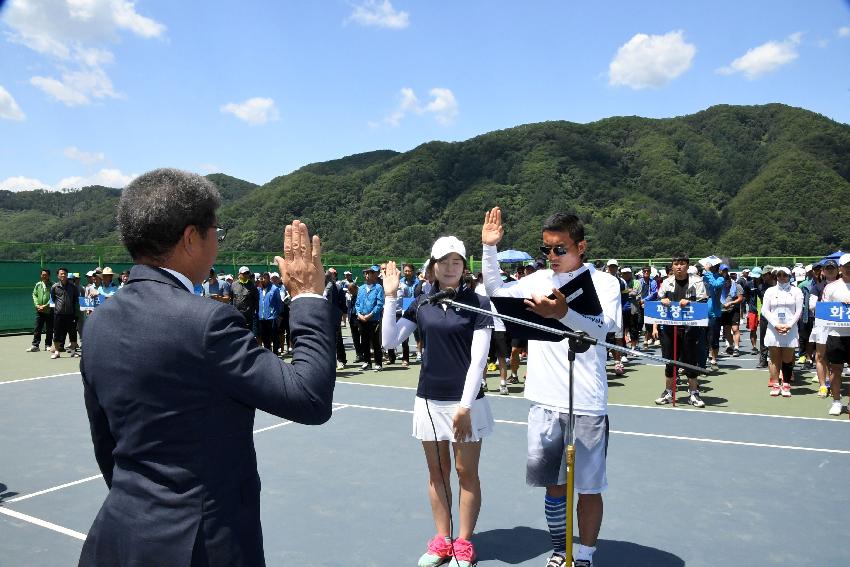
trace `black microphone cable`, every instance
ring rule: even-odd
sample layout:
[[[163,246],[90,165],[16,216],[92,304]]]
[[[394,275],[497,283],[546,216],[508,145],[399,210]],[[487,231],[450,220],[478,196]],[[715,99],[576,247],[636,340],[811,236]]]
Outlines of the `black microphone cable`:
[[[459,563],[456,558],[454,544],[455,539],[453,536],[454,531],[453,528],[452,502],[448,492],[447,484],[450,482],[450,478],[443,477],[440,453],[436,430],[430,411],[428,402],[428,398],[424,398],[427,411],[434,435],[435,441],[435,447],[437,458],[437,462],[441,477],[443,481],[444,494],[449,511],[449,516],[450,528],[449,539],[452,551],[452,556],[455,562],[459,567]],[[448,563],[451,564],[451,559]]]

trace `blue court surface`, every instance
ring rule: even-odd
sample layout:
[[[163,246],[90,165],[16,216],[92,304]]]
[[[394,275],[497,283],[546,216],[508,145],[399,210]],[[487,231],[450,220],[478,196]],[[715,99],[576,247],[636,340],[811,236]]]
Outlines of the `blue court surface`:
[[[848,565],[850,556],[845,543],[850,513],[850,438],[847,420],[810,419],[612,405],[605,516],[594,562],[595,566]],[[262,482],[262,515],[267,563],[271,566],[414,566],[434,530],[426,494],[427,475],[421,445],[410,436],[414,391],[408,388],[339,382],[336,387],[334,416],[326,426],[306,427],[264,414],[256,415],[255,440]],[[33,567],[75,565],[87,530],[107,493],[93,457],[79,374],[0,383],[0,456],[0,565]],[[522,398],[490,396],[497,425],[494,434],[485,440],[481,460],[483,503],[474,541],[482,565],[544,566],[551,547],[543,515],[543,491],[525,486],[525,420],[529,403]]]

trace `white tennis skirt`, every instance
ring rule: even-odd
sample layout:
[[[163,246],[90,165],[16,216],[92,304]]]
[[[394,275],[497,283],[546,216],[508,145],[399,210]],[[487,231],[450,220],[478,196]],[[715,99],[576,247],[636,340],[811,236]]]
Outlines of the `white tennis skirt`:
[[[494,420],[487,396],[474,400],[471,410],[472,432],[471,436],[463,441],[454,439],[453,420],[460,402],[428,400],[417,396],[415,400],[413,418],[413,436],[422,441],[457,441],[476,442],[491,434],[494,426]]]

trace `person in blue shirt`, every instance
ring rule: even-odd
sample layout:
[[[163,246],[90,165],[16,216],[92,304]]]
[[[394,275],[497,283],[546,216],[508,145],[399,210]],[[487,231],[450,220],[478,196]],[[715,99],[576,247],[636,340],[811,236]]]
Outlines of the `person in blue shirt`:
[[[371,369],[377,372],[382,370],[382,359],[380,326],[385,298],[383,288],[378,281],[380,267],[375,264],[363,271],[365,282],[359,289],[355,306],[361,337],[361,353],[363,357],[363,363],[361,367],[363,371]],[[374,368],[372,361],[374,357]]]
[[[259,336],[264,347],[276,353],[279,347],[277,337],[275,330],[275,325],[281,306],[281,299],[278,288],[272,284],[269,272],[263,272],[258,279],[258,302],[257,317],[259,329]]]
[[[118,291],[119,287],[113,282],[114,274],[113,270],[108,266],[103,269],[101,276],[101,283],[96,287],[101,302],[115,294]]]
[[[725,279],[720,274],[721,264],[709,261],[702,275],[708,298],[708,317],[707,340],[700,357],[701,366],[705,367],[706,360],[709,350],[711,370],[718,370],[717,362],[719,347],[719,338],[721,327],[722,305],[720,298]]]
[[[639,300],[640,310],[640,320],[643,321],[645,305],[646,301],[653,301],[657,298],[658,288],[658,284],[651,274],[652,269],[648,266],[644,266],[639,280],[641,285],[640,302]],[[655,341],[652,337],[653,325],[649,324],[644,324],[644,347],[647,348],[655,345]]]

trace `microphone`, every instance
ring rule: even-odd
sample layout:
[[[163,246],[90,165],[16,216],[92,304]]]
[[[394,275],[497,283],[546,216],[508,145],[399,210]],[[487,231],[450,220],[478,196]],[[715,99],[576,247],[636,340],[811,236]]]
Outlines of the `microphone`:
[[[457,293],[455,289],[450,287],[448,287],[443,290],[436,293],[429,297],[428,302],[433,305],[447,299],[453,299]]]

